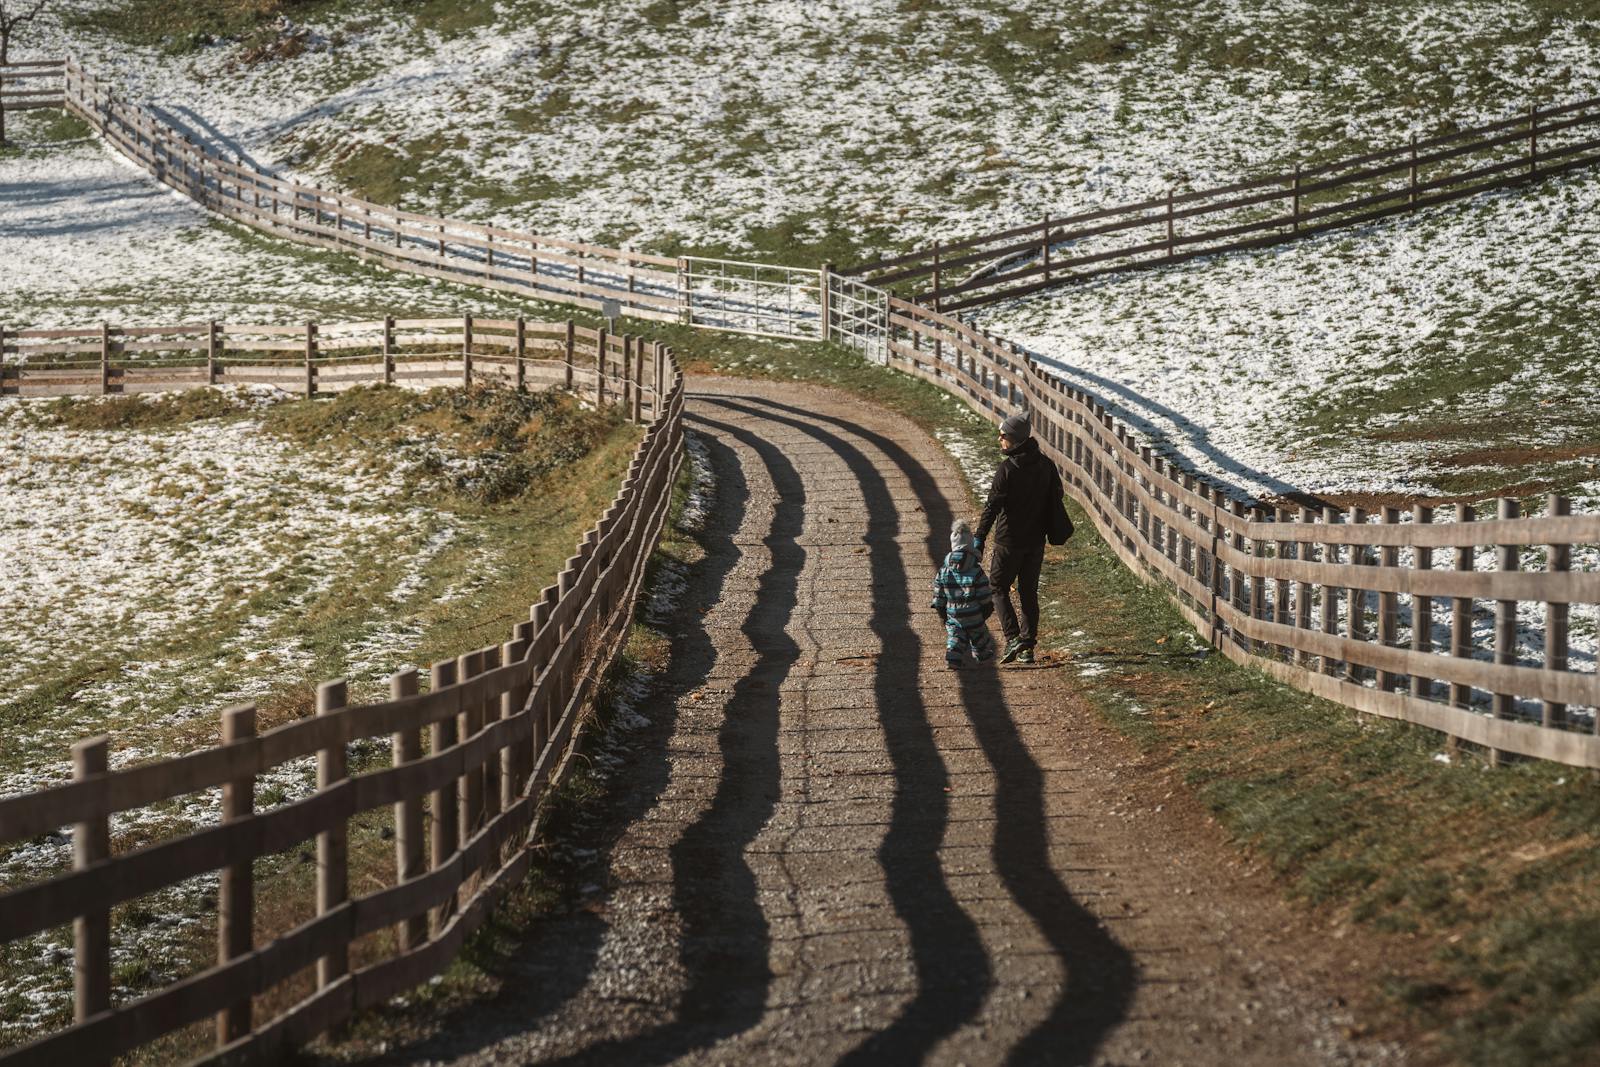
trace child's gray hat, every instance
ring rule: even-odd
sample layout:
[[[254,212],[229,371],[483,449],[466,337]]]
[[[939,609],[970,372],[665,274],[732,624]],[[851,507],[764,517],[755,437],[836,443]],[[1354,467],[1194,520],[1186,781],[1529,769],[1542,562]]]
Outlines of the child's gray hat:
[[[1000,432],[1011,440],[1020,442],[1026,440],[1032,436],[1029,415],[1025,412],[1019,412],[1009,416],[1001,423]]]
[[[975,546],[975,540],[970,525],[966,520],[958,519],[953,522],[950,532],[950,544],[952,551],[971,551]]]

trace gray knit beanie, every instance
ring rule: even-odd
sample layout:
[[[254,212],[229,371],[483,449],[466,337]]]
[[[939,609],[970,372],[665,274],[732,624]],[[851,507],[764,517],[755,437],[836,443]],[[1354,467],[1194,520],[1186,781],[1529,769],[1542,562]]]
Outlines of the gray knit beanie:
[[[1001,424],[1000,432],[1011,440],[1019,443],[1028,439],[1032,436],[1030,420],[1027,412],[1018,412],[1007,417]]]
[[[952,551],[971,551],[975,545],[975,540],[969,523],[963,519],[957,519],[952,524],[950,532],[950,543]]]

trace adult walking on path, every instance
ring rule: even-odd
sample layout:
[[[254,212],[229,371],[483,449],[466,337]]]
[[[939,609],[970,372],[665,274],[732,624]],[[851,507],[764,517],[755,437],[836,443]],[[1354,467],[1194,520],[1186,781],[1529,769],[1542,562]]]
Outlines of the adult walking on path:
[[[1059,501],[1062,491],[1059,474],[1051,461],[1042,454],[1026,413],[1012,414],[1002,422],[999,441],[1005,457],[998,466],[975,534],[981,548],[986,543],[992,526],[994,533],[991,576],[1002,631],[1007,643],[1000,662],[1033,662],[1039,619],[1038,589],[1046,539],[1048,509]],[[1015,582],[1021,609],[1020,621],[1009,594]]]

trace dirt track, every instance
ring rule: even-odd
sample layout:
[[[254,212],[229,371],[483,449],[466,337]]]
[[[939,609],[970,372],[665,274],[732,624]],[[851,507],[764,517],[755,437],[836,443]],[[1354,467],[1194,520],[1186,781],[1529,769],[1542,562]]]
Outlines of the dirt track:
[[[1228,860],[1201,816],[1073,696],[1069,673],[1052,666],[947,673],[941,623],[925,606],[951,518],[966,507],[957,471],[938,445],[909,423],[835,392],[741,381],[693,381],[690,425],[707,445],[717,484],[701,561],[688,575],[665,685],[642,709],[652,721],[631,752],[594,906],[543,923],[511,967],[504,994],[398,1062],[757,1063],[1345,1064],[1399,1061],[1395,1049],[1352,1042],[1340,995],[1355,979],[1324,937]]]

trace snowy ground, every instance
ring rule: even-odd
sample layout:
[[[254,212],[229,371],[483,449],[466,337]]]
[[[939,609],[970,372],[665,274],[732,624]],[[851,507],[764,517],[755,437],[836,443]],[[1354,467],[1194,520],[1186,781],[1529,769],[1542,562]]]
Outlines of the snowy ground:
[[[497,21],[444,38],[383,4],[347,2],[308,21],[301,55],[249,63],[246,43],[223,41],[182,53],[126,45],[82,22],[104,0],[60,0],[52,24],[29,37],[29,54],[71,53],[201,135],[266,164],[358,185],[378,162],[409,173],[399,187],[407,206],[497,219],[572,238],[749,250],[821,241],[834,230],[859,252],[972,232],[1276,168],[1296,154],[1399,139],[1447,114],[1464,124],[1520,110],[1531,96],[1591,95],[1600,83],[1599,20],[1553,14],[1540,0],[1371,4],[1211,0],[1181,5],[1115,0],[1007,5],[870,0],[500,1]]]
[[[1564,100],[1600,93],[1600,20],[1566,15],[1543,3],[1272,4],[1217,0],[1187,6],[1093,0],[1085,5],[852,2],[500,2],[494,22],[445,36],[373,2],[337,3],[277,39],[303,35],[300,55],[248,62],[261,37],[184,49],[126,45],[84,19],[102,0],[62,0],[28,53],[71,53],[197,135],[266,165],[414,207],[657,250],[728,251],[798,263],[851,260],[941,238],[1284,168],[1296,156],[1337,155],[1437,130],[1441,115],[1466,125],[1518,111],[1527,99]],[[1194,462],[1246,489],[1457,494],[1484,489],[1506,456],[1472,454],[1486,444],[1567,449],[1589,444],[1600,405],[1582,311],[1594,282],[1591,221],[1600,179],[1581,177],[1306,244],[1106,282],[985,315],[986,324],[1067,366]],[[505,300],[385,274],[205,224],[197,210],[156,190],[88,144],[0,160],[0,215],[0,261],[18,264],[0,295],[0,321],[44,326],[95,320],[151,300],[193,319],[379,313],[396,306],[505,307]],[[1509,482],[1555,481],[1593,496],[1596,455],[1540,460]]]
[[[85,139],[0,159],[0,322],[15,327],[47,328],[107,321],[129,325],[207,321],[287,323],[307,320],[365,320],[390,314],[403,317],[472,313],[497,317],[515,316],[518,306],[488,290],[463,288],[365,267],[348,257],[310,252],[211,220],[194,203],[158,185],[107,147]]]
[[[996,307],[981,316],[986,327],[1025,345],[1076,383],[1099,394],[1130,422],[1163,441],[1187,463],[1251,493],[1454,495],[1514,470],[1508,449],[1527,450],[1535,471],[1505,476],[1503,486],[1550,476],[1600,510],[1600,390],[1593,374],[1600,348],[1586,323],[1600,276],[1600,177],[1580,176],[1449,206],[1361,231],[1334,234],[1265,251],[1216,257],[1168,270],[1117,276]]]

